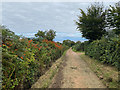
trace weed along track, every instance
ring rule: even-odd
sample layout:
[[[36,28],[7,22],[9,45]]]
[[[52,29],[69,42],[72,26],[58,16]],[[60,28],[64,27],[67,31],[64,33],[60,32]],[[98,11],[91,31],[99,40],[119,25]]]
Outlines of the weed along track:
[[[80,58],[80,53],[73,52],[72,49],[69,49],[66,53],[66,54],[64,58],[66,58],[63,60],[65,60],[61,65],[58,72],[53,79],[51,85],[50,84],[49,88],[105,88],[105,87],[101,82],[98,77],[94,74],[88,66],[86,62]]]

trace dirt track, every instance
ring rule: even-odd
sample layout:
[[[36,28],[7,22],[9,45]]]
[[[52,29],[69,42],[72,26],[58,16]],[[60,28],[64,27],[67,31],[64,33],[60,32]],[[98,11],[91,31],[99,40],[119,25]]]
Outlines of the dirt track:
[[[53,79],[52,84],[48,87],[51,88],[105,88],[105,87],[98,78],[91,70],[88,66],[85,61],[80,58],[80,53],[73,52],[72,49],[69,49],[66,53],[65,60],[62,65],[61,65],[59,70],[58,72]]]

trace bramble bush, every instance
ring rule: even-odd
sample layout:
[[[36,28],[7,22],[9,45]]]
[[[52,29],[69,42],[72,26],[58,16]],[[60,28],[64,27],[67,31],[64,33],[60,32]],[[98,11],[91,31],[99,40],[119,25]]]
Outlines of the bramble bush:
[[[31,38],[30,40],[27,38],[22,38],[16,35],[15,34],[15,33],[7,29],[2,29],[2,46],[0,46],[1,49],[2,47],[2,68],[3,74],[2,78],[3,80],[2,85],[2,89],[11,89],[26,88],[30,88],[33,83],[39,78],[39,76],[43,75],[45,72],[52,64],[56,59],[60,58],[60,57],[67,48],[68,50],[68,47],[66,46],[62,46],[62,45],[55,42],[54,41],[42,40],[42,42],[34,42]]]

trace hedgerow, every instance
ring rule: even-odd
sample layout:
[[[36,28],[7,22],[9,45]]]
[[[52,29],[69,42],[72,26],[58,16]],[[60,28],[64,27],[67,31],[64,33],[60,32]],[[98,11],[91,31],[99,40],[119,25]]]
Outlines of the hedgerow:
[[[30,88],[31,86],[39,77],[40,76],[45,73],[45,71],[52,65],[52,61],[53,62],[61,56],[66,49],[68,49],[68,47],[64,46],[61,45],[63,44],[59,44],[53,41],[43,40],[40,42],[34,42],[32,39],[28,40],[28,38],[22,38],[16,35],[15,34],[15,33],[9,30],[5,29],[3,29],[2,32],[3,36],[2,37],[2,46],[0,46],[1,49],[2,47],[2,69],[3,73],[2,78],[3,79],[2,84],[2,89],[11,89],[26,88]]]
[[[115,37],[105,37],[100,40],[98,40],[94,41],[89,44],[85,46],[85,54],[104,63],[109,64],[114,66],[119,67],[120,57],[120,36],[115,36],[117,37],[113,36]]]
[[[75,51],[84,51],[86,55],[90,56],[90,57],[100,61],[104,63],[104,64],[108,64],[114,66],[118,68],[120,68],[119,65],[120,67],[120,35],[117,35],[113,33],[109,33],[109,34],[103,37],[99,40],[96,40],[92,42],[86,41],[81,43],[77,43],[71,48]]]
[[[83,42],[76,43],[73,47],[72,45],[72,48],[75,52],[76,51],[84,51],[85,47],[89,42],[87,41]]]

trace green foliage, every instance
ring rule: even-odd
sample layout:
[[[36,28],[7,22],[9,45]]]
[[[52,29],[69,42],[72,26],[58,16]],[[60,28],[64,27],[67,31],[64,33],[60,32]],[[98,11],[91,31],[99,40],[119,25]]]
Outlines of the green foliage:
[[[86,37],[85,38],[90,40],[91,41],[99,39],[103,36],[102,35],[106,33],[105,28],[106,24],[105,19],[105,11],[103,10],[103,6],[98,3],[94,3],[96,4],[91,5],[91,7],[87,8],[87,13],[86,13],[81,9],[80,9],[82,16],[80,16],[78,17],[78,21],[76,21],[77,26],[78,30],[82,33],[82,37]]]
[[[85,54],[90,56],[91,57],[96,59],[99,60],[104,63],[113,65],[114,66],[119,67],[119,63],[120,53],[120,36],[114,35],[114,37],[110,35],[104,37],[100,40],[99,40],[94,41],[91,43],[87,45],[86,44],[85,50]]]
[[[2,39],[3,37],[2,43],[2,47],[0,45],[0,48],[2,48],[2,68],[3,73],[2,80],[3,78],[2,87],[4,89],[11,89],[26,88],[30,88],[31,86],[39,77],[40,76],[45,73],[45,71],[52,65],[52,61],[53,62],[61,56],[66,49],[68,49],[68,47],[64,46],[53,41],[46,40],[42,40],[41,42],[36,41],[35,43],[32,39],[24,38],[20,38],[19,36],[15,35],[15,33],[5,28],[2,28]]]
[[[77,44],[72,48],[76,50],[76,51],[80,51],[84,50],[85,52],[85,54],[102,62],[108,64],[118,67],[120,70],[120,64],[119,66],[120,58],[120,25],[120,2],[116,3],[115,7],[109,6],[111,7],[107,10],[107,14],[103,9],[103,6],[102,6],[98,4],[92,5],[87,9],[87,13],[86,13],[81,9],[80,8],[82,16],[79,16],[79,18],[78,22],[76,22],[78,30],[83,34],[82,36],[90,40],[89,41],[89,42],[84,43],[84,45],[82,45],[82,43]],[[109,29],[106,34],[105,28],[108,27],[109,27]]]
[[[46,34],[46,39],[52,41],[53,41],[54,37],[55,39],[56,33],[54,30],[49,30]]]
[[[46,39],[52,41],[53,41],[54,37],[55,39],[56,33],[55,31],[50,29],[49,31],[41,31],[39,30],[36,35],[35,33],[35,35],[37,38],[38,36],[37,41],[43,41],[41,40]]]
[[[78,41],[77,43],[76,41],[76,44],[72,46],[72,49],[76,51],[84,51],[85,47],[89,42],[87,41],[82,42]]]
[[[111,6],[110,7],[108,10],[107,15],[107,23],[109,28],[115,28],[113,30],[116,34],[120,34],[120,1],[117,3],[116,3],[115,7]]]
[[[65,40],[64,39],[63,44],[68,46],[71,47],[76,44],[74,43],[76,42],[69,40]]]

